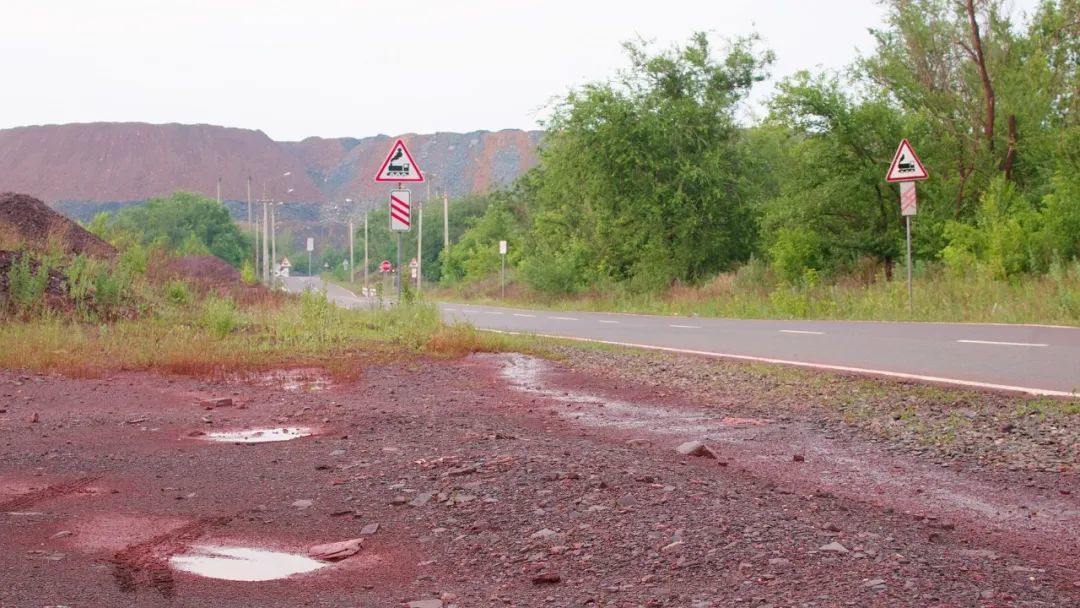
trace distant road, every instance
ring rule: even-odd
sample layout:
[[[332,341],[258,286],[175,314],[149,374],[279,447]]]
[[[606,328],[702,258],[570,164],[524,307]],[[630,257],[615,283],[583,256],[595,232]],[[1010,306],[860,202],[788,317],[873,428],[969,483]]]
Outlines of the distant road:
[[[796,366],[1054,396],[1080,396],[1080,328],[1025,325],[835,321],[792,321],[746,320],[533,310],[456,304],[438,304],[446,320],[468,322],[481,329],[573,339],[735,359],[787,364]],[[362,305],[366,300],[332,284],[327,295],[347,307]],[[321,284],[319,279],[289,279],[290,291]]]

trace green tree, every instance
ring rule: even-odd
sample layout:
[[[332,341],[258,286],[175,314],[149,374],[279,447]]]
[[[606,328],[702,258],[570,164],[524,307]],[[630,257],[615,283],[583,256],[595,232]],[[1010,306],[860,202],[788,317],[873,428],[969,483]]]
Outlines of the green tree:
[[[117,213],[113,221],[106,229],[96,217],[91,223],[91,228],[110,235],[110,241],[134,238],[145,245],[157,245],[179,255],[198,255],[213,254],[235,266],[239,267],[247,256],[250,246],[245,236],[231,219],[226,208],[215,201],[194,193],[178,192],[167,198],[155,198],[140,206],[126,208]]]
[[[696,34],[685,46],[653,55],[646,43],[625,44],[631,66],[613,82],[590,84],[572,93],[554,109],[541,155],[541,167],[531,175],[525,188],[531,197],[528,257],[523,262],[523,274],[534,287],[549,290],[566,290],[609,281],[625,283],[634,289],[650,290],[664,287],[675,280],[694,281],[748,258],[755,245],[756,221],[742,187],[742,157],[735,111],[754,83],[762,79],[773,55],[758,50],[756,37],[741,39],[730,45],[723,57],[715,57],[706,34]]]

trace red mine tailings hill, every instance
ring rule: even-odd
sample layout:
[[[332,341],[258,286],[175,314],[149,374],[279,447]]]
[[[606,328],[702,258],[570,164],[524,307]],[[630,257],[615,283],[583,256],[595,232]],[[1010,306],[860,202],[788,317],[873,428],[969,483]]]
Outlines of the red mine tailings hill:
[[[44,202],[30,196],[8,192],[0,194],[0,250],[28,249],[38,251],[45,251],[53,247],[58,247],[67,253],[81,253],[100,258],[113,258],[117,251],[110,245],[87,231],[77,224],[49,208]]]
[[[48,201],[110,202],[139,201],[185,189],[213,197],[220,177],[224,200],[247,201],[247,178],[252,177],[252,197],[261,198],[265,184],[267,197],[291,202],[372,201],[385,198],[387,187],[372,180],[394,140],[386,135],[368,138],[309,138],[299,142],[276,142],[260,131],[204,125],[125,123],[92,123],[20,127],[0,131],[0,190],[31,191]],[[432,192],[447,191],[453,196],[486,191],[508,183],[536,164],[540,132],[510,130],[494,132],[448,133],[403,136],[417,164],[431,177]]]

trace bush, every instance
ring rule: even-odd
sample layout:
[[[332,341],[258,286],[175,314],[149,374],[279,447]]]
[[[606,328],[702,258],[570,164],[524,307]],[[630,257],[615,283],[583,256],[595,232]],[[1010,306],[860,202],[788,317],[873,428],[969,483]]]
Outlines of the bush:
[[[181,306],[190,304],[193,300],[193,296],[186,282],[179,280],[171,280],[165,285],[164,290],[166,300],[172,304]]]
[[[35,261],[31,255],[24,252],[19,257],[17,261],[13,261],[8,273],[8,296],[17,313],[24,316],[29,314],[34,308],[42,305],[48,281],[49,267],[47,260],[43,258],[39,261]]]
[[[235,302],[230,298],[219,298],[210,294],[203,303],[201,321],[203,326],[209,330],[212,334],[220,338],[224,337],[233,332],[243,324],[244,319]]]

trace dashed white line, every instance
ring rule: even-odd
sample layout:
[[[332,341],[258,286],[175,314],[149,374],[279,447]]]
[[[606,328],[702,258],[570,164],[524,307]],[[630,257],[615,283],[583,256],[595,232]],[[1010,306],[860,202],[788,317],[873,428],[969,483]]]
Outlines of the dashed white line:
[[[969,340],[962,339],[957,341],[958,343],[975,344],[990,345],[1011,346],[1034,347],[1047,347],[1049,344],[1041,343],[1032,343],[1010,342],[995,341]]]
[[[455,312],[458,310],[454,308],[445,308],[442,310],[450,312]]]
[[[618,321],[602,319],[598,321],[599,323],[608,324],[616,324],[620,323]]]
[[[779,330],[780,333],[798,334],[813,335],[824,335],[825,332],[816,331],[796,330]]]
[[[577,321],[580,319],[570,317],[552,316],[553,317],[548,317],[549,320],[570,321]]]
[[[697,329],[701,326],[687,325],[671,324],[668,326],[672,328],[691,329]]]
[[[518,313],[514,313],[511,315],[516,317],[531,318],[535,318],[536,316],[537,315]]]
[[[505,314],[503,312],[495,311],[481,311],[485,314],[494,315],[501,315]]]

